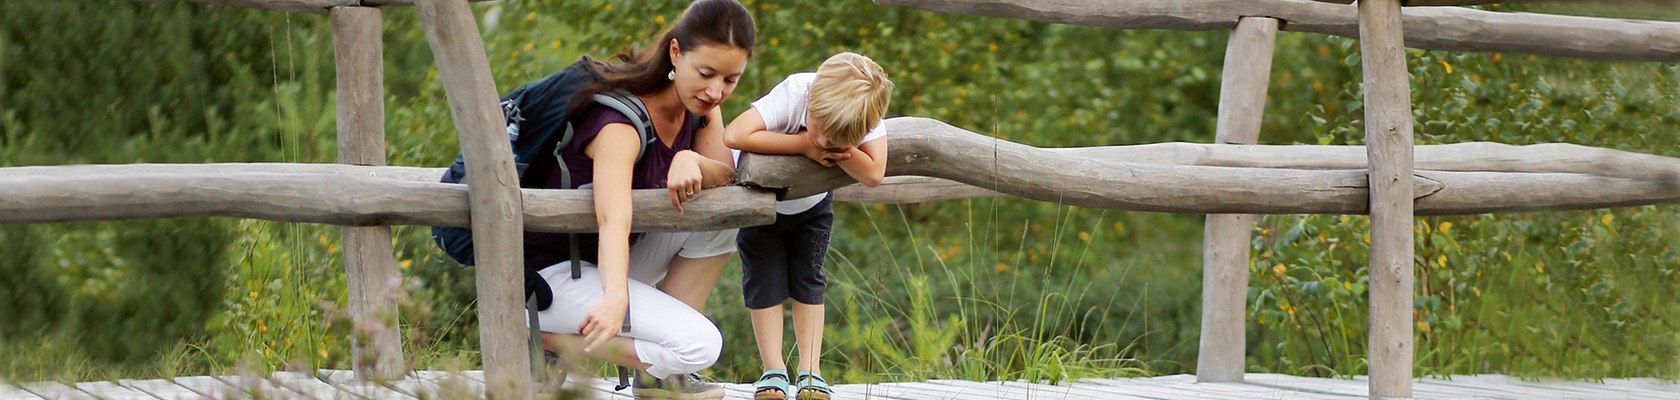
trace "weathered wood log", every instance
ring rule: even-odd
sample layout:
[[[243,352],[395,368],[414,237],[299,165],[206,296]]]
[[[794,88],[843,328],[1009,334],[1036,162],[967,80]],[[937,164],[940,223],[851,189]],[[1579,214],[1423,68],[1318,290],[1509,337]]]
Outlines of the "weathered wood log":
[[[1530,1],[1532,0],[1402,0],[1401,5],[1406,7],[1423,6],[1453,6],[1480,5],[1502,3],[1516,3]],[[1312,0],[1319,2],[1341,4],[1353,4],[1355,0]]]
[[[376,7],[389,6],[404,6],[413,5],[416,0],[360,0],[361,4],[364,6]],[[466,0],[470,2],[484,2],[495,1],[497,0]]]
[[[355,0],[185,0],[191,2],[215,5],[254,8],[288,12],[315,13],[326,13],[330,7],[358,6],[361,1]],[[161,2],[163,0],[137,0],[142,2],[153,3]]]
[[[351,339],[355,372],[361,379],[372,381],[400,379],[406,372],[398,323],[399,311],[395,296],[399,291],[402,277],[394,258],[391,228],[387,226],[347,226],[342,228],[343,258],[347,276],[347,301],[352,320],[368,332],[368,336],[357,335]],[[334,7],[329,12],[336,68],[337,102],[337,127],[340,164],[385,166],[382,40],[382,14],[379,9],[366,7]]]
[[[144,173],[75,175],[51,174],[32,176],[0,175],[0,223],[10,224],[185,217],[235,217],[354,226],[411,225],[469,226],[467,185],[409,181],[363,176],[312,173],[217,172]],[[705,190],[693,203],[685,203],[686,213],[676,213],[665,190],[634,190],[635,211],[632,230],[643,232],[716,230],[772,223],[774,194],[738,186]],[[526,189],[520,194],[525,204],[526,230],[548,232],[594,232],[596,225],[591,190],[558,190]]]
[[[1359,171],[1325,171],[1161,165],[1109,161],[1078,157],[1076,149],[1040,149],[969,132],[930,118],[893,118],[886,122],[893,135],[893,156],[889,159],[887,193],[873,197],[935,199],[983,195],[988,188],[1008,195],[1081,206],[1146,211],[1201,213],[1366,213],[1369,205],[1363,192],[1368,185]],[[1604,182],[1607,190],[1576,188],[1609,199],[1639,199],[1645,204],[1670,202],[1680,187],[1680,160],[1644,154],[1645,169],[1665,172],[1634,174],[1635,178],[1597,174],[1555,173],[1560,170],[1587,169],[1603,157],[1615,154],[1613,150],[1577,157],[1551,151],[1569,147],[1545,146],[1541,156],[1525,157],[1520,152],[1535,146],[1441,145],[1427,148],[1455,151],[1491,148],[1509,152],[1487,156],[1498,161],[1487,166],[1500,168],[1527,167],[1538,173],[1536,179],[1557,179],[1584,184]],[[748,185],[782,190],[785,198],[805,196],[852,184],[842,171],[822,167],[801,157],[745,154],[737,178]],[[1509,192],[1475,194],[1486,203],[1476,207],[1452,208],[1453,203],[1420,202],[1416,211],[1421,216],[1547,209],[1578,209],[1631,204],[1624,201],[1592,200],[1557,192],[1513,190]],[[951,196],[949,186],[925,192],[898,184],[904,175],[929,176],[976,187]],[[1437,181],[1414,178],[1418,198],[1472,189],[1479,181]],[[1233,160],[1248,150],[1297,146],[1179,145],[1183,148],[1225,148]],[[1359,204],[1331,205],[1350,196],[1357,197]],[[1638,170],[1641,163],[1626,162],[1626,170]],[[1363,148],[1321,149],[1357,152]],[[1301,157],[1289,163],[1313,164]],[[1097,150],[1085,150],[1085,154],[1104,154]],[[1549,162],[1554,157],[1573,162]],[[855,188],[854,194],[871,190]]]
[[[436,183],[431,172],[442,168],[368,167],[325,164],[270,164],[91,165],[0,168],[0,223],[15,224],[153,218],[220,216],[357,226],[390,225],[468,226],[464,185]],[[1417,170],[1419,216],[1612,207],[1675,202],[1680,199],[1680,180],[1646,180],[1566,173],[1462,172]],[[709,230],[767,224],[773,219],[770,209],[774,193],[737,187],[708,190],[685,208],[698,211],[677,215],[662,190],[636,191],[635,230],[639,232]],[[530,231],[585,232],[595,229],[589,191],[524,189],[522,195]],[[858,189],[868,202],[917,202],[952,198],[937,191],[902,190],[931,184],[943,191],[972,191],[976,197],[990,192],[967,183],[927,177],[894,176],[881,186],[901,191],[880,198],[881,192],[850,186],[836,194]],[[1280,209],[1236,212],[1271,213],[1320,212],[1365,213],[1364,196],[1351,203],[1333,206],[1323,203]],[[1332,190],[1364,191],[1362,171],[1296,171],[1344,178],[1351,186]],[[1218,212],[1231,206],[1187,204],[1181,212],[1200,213]],[[1237,176],[1262,168],[1204,168]],[[908,152],[907,142],[895,138],[895,153]],[[985,177],[971,181],[989,186],[995,183]],[[399,171],[394,174],[366,173],[370,171]],[[813,163],[808,171],[821,172]]]
[[[1520,146],[1485,142],[1416,146],[1416,168],[1441,171],[1544,172],[1586,174],[1639,181],[1680,182],[1680,159],[1616,150],[1562,143],[1537,144]],[[1156,164],[1298,169],[1366,169],[1366,150],[1364,146],[1199,144],[1178,142],[1140,145],[1042,149],[1062,156],[1083,157],[1106,161]],[[878,189],[852,184],[837,170],[825,171],[792,158],[775,161],[764,160],[767,156],[749,155],[761,160],[760,165],[748,167],[751,161],[743,162],[748,181],[761,180],[755,184],[778,188],[793,187],[795,192],[819,192],[830,179],[845,185],[836,191],[837,201],[876,203],[918,202],[995,196],[1000,194],[988,189],[991,183],[974,188],[959,182],[920,176],[889,176]],[[893,118],[885,122],[895,137],[916,136],[927,132],[990,141],[990,137],[933,120],[914,118]],[[754,167],[799,168],[800,172],[789,172],[751,171]],[[808,174],[821,174],[824,178],[807,181]],[[817,188],[799,188],[807,183]]]
[[[510,146],[505,135],[505,120],[498,106],[499,100],[477,24],[465,0],[419,0],[416,5],[427,41],[436,59],[468,169],[476,274],[482,358],[489,397],[500,399],[528,398],[534,393],[531,352],[527,349],[531,334],[526,328],[522,287],[523,231],[522,205]]]
[[[1626,151],[1562,143],[1515,145],[1487,142],[1470,142],[1450,144],[1415,146],[1415,166],[1421,170],[1591,174],[1633,180],[1680,181],[1680,159]],[[1138,145],[1058,148],[1041,148],[1058,155],[1089,158],[1105,161],[1153,164],[1264,168],[1334,170],[1367,168],[1365,146],[1311,145],[1242,145],[1172,142]],[[0,177],[59,176],[160,173],[312,173],[372,177],[423,182],[437,182],[444,168],[397,166],[371,167],[334,164],[295,163],[206,163],[202,164],[148,164],[29,166],[0,168]],[[936,178],[909,176],[889,177],[879,189],[844,186],[836,194],[855,193],[856,202],[915,202],[961,198],[915,190],[922,187],[971,192],[973,196],[992,196],[995,192]],[[895,137],[912,136],[935,130],[948,135],[969,135],[987,141],[990,137],[930,119],[893,117],[885,122]]]
[[[1199,382],[1239,382],[1243,380],[1246,354],[1245,325],[1249,258],[1254,216],[1249,214],[1208,214],[1204,221],[1202,314],[1196,375]],[[1257,142],[1262,121],[1279,20],[1262,17],[1243,17],[1230,35],[1225,56],[1216,129],[1216,142],[1252,144]]]
[[[1369,316],[1370,398],[1411,398],[1412,359],[1414,350],[1412,326],[1414,192],[1412,185],[1405,181],[1413,177],[1413,124],[1410,100],[1410,77],[1407,66],[1399,0],[1360,0],[1358,4],[1364,95],[1365,141],[1368,145],[1370,191]]]
[[[184,0],[191,2],[215,5],[263,9],[288,12],[313,13],[323,13],[334,7],[355,6],[365,6],[369,7],[382,6],[404,6],[413,5],[416,0]],[[136,0],[141,2],[152,3],[158,3],[165,0]],[[467,0],[472,2],[489,1],[493,0]]]
[[[1485,11],[1455,7],[1421,7],[1404,9],[1405,45],[1420,49],[1525,53],[1586,58],[1667,61],[1680,61],[1680,23]],[[878,5],[903,5],[943,12],[1018,18],[1038,21],[1130,29],[1229,30],[1241,16],[1267,16],[1285,21],[1281,29],[1358,38],[1357,6],[1293,0],[875,0]]]

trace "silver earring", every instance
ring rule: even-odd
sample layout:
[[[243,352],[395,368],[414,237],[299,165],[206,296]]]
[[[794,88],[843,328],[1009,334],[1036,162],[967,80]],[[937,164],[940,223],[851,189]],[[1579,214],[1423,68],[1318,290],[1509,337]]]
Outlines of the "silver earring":
[[[674,81],[676,75],[674,69],[667,73],[667,79],[670,80]]]

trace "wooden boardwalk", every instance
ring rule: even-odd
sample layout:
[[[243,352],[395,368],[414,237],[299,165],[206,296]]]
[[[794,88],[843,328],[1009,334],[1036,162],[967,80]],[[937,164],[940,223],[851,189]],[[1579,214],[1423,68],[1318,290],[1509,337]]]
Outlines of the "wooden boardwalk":
[[[208,376],[68,384],[41,382],[13,385],[0,383],[0,399],[99,399],[120,400],[225,399],[446,399],[483,397],[482,371],[455,372],[421,371],[411,374],[409,379],[379,384],[356,381],[348,371],[324,370],[317,376],[293,372],[279,372],[265,379],[236,376]],[[976,382],[955,380],[837,385],[835,399],[927,400],[932,399],[1009,399],[1013,400],[1112,399],[1118,400],[1215,399],[1271,399],[1300,400],[1364,399],[1368,390],[1364,377],[1353,379],[1310,378],[1276,374],[1246,374],[1246,383],[1196,383],[1193,375],[1178,375],[1148,378],[1086,379],[1068,384],[1053,385],[1022,382]],[[1499,375],[1475,375],[1445,379],[1427,378],[1414,380],[1414,396],[1425,399],[1680,399],[1680,385],[1648,378],[1606,380],[1602,382],[1532,382]],[[613,392],[613,383],[603,379],[582,379],[571,382],[572,387],[586,387],[596,399],[630,399],[628,392]],[[751,399],[751,387],[746,384],[728,384],[728,399]]]

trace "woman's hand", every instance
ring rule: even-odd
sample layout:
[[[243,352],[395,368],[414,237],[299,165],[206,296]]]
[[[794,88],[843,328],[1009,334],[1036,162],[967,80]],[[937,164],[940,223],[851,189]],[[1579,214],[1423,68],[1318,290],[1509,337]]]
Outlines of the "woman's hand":
[[[623,324],[628,304],[627,295],[623,293],[605,295],[588,311],[578,329],[578,334],[584,338],[584,351],[591,354],[602,345],[618,334]]]
[[[699,163],[703,157],[694,151],[684,150],[674,156],[669,170],[666,184],[673,205],[681,214],[683,210],[682,203],[691,200],[700,194],[703,187],[703,177]]]

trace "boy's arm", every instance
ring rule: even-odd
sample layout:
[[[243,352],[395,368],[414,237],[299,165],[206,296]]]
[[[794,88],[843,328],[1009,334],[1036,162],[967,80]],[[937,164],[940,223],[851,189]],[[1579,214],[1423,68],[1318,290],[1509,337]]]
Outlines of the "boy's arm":
[[[888,138],[883,137],[862,144],[848,151],[850,157],[836,162],[849,176],[869,187],[877,187],[884,178],[887,165],[888,149]]]
[[[804,135],[792,135],[768,131],[766,124],[757,107],[747,110],[728,125],[724,138],[724,144],[729,147],[747,152],[766,154],[802,155],[808,153],[814,147]]]

